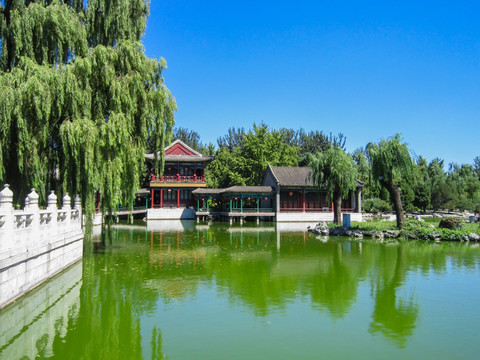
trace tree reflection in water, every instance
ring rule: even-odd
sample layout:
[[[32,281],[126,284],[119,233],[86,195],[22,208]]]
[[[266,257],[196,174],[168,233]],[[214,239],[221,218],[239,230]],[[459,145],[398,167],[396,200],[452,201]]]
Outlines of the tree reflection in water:
[[[400,243],[395,246],[385,246],[381,248],[381,252],[377,259],[376,273],[372,278],[372,288],[375,304],[370,330],[372,333],[381,332],[400,346],[405,346],[408,337],[412,335],[418,317],[419,307],[415,299],[415,294],[411,294],[409,298],[402,298],[398,296],[398,290],[403,285],[407,271],[407,258],[405,246]]]
[[[148,354],[154,359],[166,357],[162,334],[168,331],[156,320],[149,335],[151,349],[142,349],[142,339],[141,318],[156,313],[159,306],[174,302],[187,302],[203,288],[214,289],[218,297],[225,299],[233,306],[245,308],[257,317],[264,317],[280,312],[288,313],[290,303],[302,302],[334,319],[344,319],[355,308],[361,287],[370,289],[373,301],[370,323],[367,330],[373,335],[381,334],[398,347],[404,347],[416,329],[420,308],[414,287],[405,286],[409,276],[444,272],[450,262],[454,266],[477,269],[479,265],[479,251],[473,251],[466,246],[447,245],[439,246],[426,243],[407,242],[391,244],[370,240],[355,240],[332,238],[323,243],[310,233],[276,233],[275,229],[230,228],[221,224],[201,226],[188,230],[148,231],[139,228],[115,229],[104,235],[103,246],[87,248],[85,254],[79,314],[70,320],[67,337],[55,339],[54,346],[55,357],[66,359],[115,358],[141,358]]]

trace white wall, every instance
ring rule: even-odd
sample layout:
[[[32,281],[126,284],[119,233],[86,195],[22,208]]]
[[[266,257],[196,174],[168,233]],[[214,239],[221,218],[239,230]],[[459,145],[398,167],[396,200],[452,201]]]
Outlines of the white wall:
[[[299,212],[278,212],[277,215],[277,222],[312,222],[317,223],[321,221],[333,222],[333,212],[307,212],[303,213]],[[362,222],[362,213],[349,213],[351,216],[351,221]]]
[[[147,209],[147,220],[195,220],[195,210],[188,208],[162,208],[160,209]]]

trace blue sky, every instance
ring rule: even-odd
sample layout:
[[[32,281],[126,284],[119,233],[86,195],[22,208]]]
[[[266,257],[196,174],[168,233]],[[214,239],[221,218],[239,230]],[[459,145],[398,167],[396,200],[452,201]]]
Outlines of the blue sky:
[[[143,41],[147,56],[167,59],[168,67],[164,74],[167,85],[177,100],[176,125],[197,131],[204,143],[214,142],[231,127],[251,128],[252,124],[264,122],[274,129],[283,127],[345,134],[347,138],[347,150],[351,151],[368,143],[400,133],[413,152],[430,160],[438,156],[447,162],[473,163],[473,158],[480,155],[480,29],[478,17],[480,5],[473,1],[268,1],[167,1],[151,0],[151,13]]]

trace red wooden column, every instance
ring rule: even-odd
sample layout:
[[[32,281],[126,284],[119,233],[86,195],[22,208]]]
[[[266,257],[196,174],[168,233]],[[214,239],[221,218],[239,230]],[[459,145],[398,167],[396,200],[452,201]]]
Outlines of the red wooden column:
[[[177,189],[177,208],[181,207],[180,206],[180,189]]]
[[[160,193],[160,208],[163,208],[163,188],[161,188]]]
[[[306,211],[305,193],[305,188],[303,188],[302,197],[302,212],[305,213]]]
[[[154,204],[154,188],[151,188],[151,207],[153,210]]]

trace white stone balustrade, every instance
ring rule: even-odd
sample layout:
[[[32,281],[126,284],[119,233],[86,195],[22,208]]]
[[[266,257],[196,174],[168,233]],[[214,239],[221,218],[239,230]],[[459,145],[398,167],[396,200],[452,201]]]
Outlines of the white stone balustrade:
[[[9,189],[8,183],[0,193],[0,231],[16,230],[22,228],[38,227],[44,225],[51,225],[57,223],[69,223],[81,220],[81,202],[78,196],[75,199],[75,204],[73,210],[71,207],[71,197],[66,193],[63,198],[63,205],[59,210],[56,205],[57,197],[52,190],[48,198],[46,210],[40,210],[38,204],[39,197],[34,188],[25,199],[25,206],[23,210],[14,210],[13,205],[13,192]]]
[[[81,202],[79,196],[75,198],[74,208],[72,209],[70,196],[66,193],[62,199],[62,207],[57,209],[57,197],[52,190],[48,197],[46,209],[39,209],[39,196],[33,188],[25,200],[25,206],[23,210],[14,210],[13,203],[13,192],[6,184],[0,194],[0,309],[4,306],[82,258],[83,250],[83,239]]]

